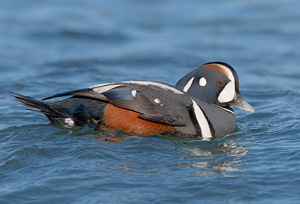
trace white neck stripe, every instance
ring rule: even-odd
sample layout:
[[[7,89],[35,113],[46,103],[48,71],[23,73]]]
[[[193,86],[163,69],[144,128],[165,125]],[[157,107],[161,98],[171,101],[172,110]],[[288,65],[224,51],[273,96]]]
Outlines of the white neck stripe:
[[[204,139],[208,139],[212,137],[210,126],[209,127],[208,121],[203,112],[196,102],[192,99],[193,108],[196,118],[201,130],[203,140]]]
[[[222,107],[215,104],[210,104],[212,105],[219,108],[232,114],[235,115],[235,112],[227,108]]]

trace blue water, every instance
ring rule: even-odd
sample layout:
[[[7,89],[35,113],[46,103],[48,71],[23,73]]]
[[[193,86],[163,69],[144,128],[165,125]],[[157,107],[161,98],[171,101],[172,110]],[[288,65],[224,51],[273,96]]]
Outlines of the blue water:
[[[175,1],[171,0],[153,1],[131,0],[127,1],[83,0],[64,1],[58,0],[45,1],[31,0],[1,0],[0,6],[0,203],[175,203],[300,203],[300,66],[299,48],[300,44],[300,2],[295,0],[225,1]],[[210,141],[198,141],[157,136],[145,137],[115,137],[107,141],[102,133],[91,128],[52,126],[42,114],[29,111],[12,100],[6,90],[13,91],[39,99],[59,92],[82,88],[105,82],[138,79],[159,81],[172,84],[193,69],[208,61],[224,61],[234,66],[239,75],[241,93],[256,110],[255,114],[236,110],[238,126],[233,134]]]

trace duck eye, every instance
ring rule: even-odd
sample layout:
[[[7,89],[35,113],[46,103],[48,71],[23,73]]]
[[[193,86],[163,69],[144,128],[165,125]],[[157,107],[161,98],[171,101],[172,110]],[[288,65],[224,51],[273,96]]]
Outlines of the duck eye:
[[[222,81],[217,81],[217,85],[223,87],[224,86],[224,82]]]

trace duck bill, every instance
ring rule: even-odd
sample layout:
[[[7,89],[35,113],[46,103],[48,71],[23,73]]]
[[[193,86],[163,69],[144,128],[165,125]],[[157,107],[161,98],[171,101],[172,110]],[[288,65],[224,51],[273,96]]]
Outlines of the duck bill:
[[[235,96],[233,101],[229,103],[231,104],[230,105],[234,106],[242,110],[251,112],[252,113],[256,112],[255,111],[255,109],[247,102],[246,101],[238,92]]]

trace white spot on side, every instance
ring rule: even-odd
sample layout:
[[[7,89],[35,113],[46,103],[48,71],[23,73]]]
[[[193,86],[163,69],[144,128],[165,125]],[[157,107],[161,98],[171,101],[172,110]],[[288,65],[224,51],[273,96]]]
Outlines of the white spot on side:
[[[203,77],[201,77],[199,81],[199,85],[203,87],[206,86],[207,82],[205,78]]]
[[[136,90],[132,90],[131,93],[133,97],[136,97],[137,91]]]
[[[157,98],[156,99],[155,97],[154,102],[158,104],[160,103],[160,100]]]
[[[196,118],[201,130],[203,140],[204,139],[208,139],[212,137],[212,136],[211,132],[210,127],[206,118],[203,112],[196,102],[192,99],[193,107],[194,112],[196,116]]]
[[[70,126],[74,126],[74,121],[70,118],[66,118],[65,121],[66,124]]]
[[[231,70],[225,66],[223,65],[218,64],[218,66],[219,66],[226,72],[229,79],[230,80],[226,85],[221,92],[218,97],[218,101],[221,103],[224,103],[229,102],[233,100],[235,95],[235,81],[234,76]]]
[[[159,87],[163,89],[171,91],[175,93],[176,94],[184,94],[183,92],[179,90],[172,86],[162,83],[150,81],[124,81],[119,83],[129,84],[132,83],[132,84],[145,85],[151,85]]]
[[[192,77],[187,83],[184,87],[183,90],[185,92],[187,92],[190,88],[194,80],[194,77]]]

